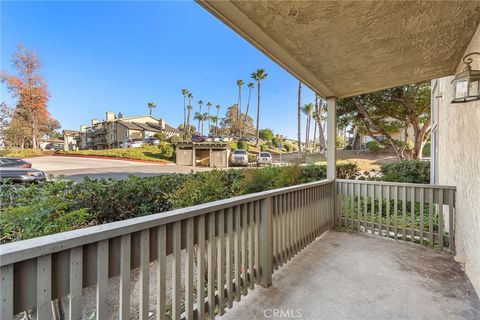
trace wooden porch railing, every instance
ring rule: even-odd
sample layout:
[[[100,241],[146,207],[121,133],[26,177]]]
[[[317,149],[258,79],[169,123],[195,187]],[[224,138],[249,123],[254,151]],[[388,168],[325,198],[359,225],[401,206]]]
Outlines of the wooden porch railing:
[[[336,179],[337,194],[336,219],[336,226],[345,227],[363,232],[435,246],[441,249],[446,248],[454,252],[455,227],[454,229],[456,187],[434,185],[353,180],[344,180]]]
[[[94,311],[95,318],[103,320],[111,317],[113,311],[118,319],[129,319],[132,307],[131,294],[131,275],[134,269],[139,274],[138,289],[138,319],[149,319],[149,312],[153,312],[157,319],[203,319],[207,314],[210,319],[222,314],[257,284],[270,286],[272,271],[287,261],[318,236],[334,225],[335,185],[333,181],[327,180],[268,191],[148,216],[7,244],[0,246],[0,319],[12,319],[15,315],[28,310],[39,320],[53,319],[52,302],[55,298],[66,302],[68,318],[74,320],[90,317],[84,307],[85,288],[95,288]],[[118,278],[118,295],[113,296],[110,278]],[[113,299],[118,301],[119,310],[110,311],[109,302]],[[150,293],[151,280],[156,280],[156,289],[153,297]],[[167,272],[171,283],[171,299],[167,293]],[[155,268],[155,279],[150,279],[150,268]],[[167,257],[172,270],[167,269]]]

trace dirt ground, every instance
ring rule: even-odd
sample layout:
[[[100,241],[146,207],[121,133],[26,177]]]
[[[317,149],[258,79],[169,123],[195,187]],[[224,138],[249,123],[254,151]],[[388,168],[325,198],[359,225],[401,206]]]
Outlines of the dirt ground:
[[[381,165],[381,164],[390,162],[397,161],[397,158],[393,152],[378,152],[374,153],[367,151],[361,151],[361,152],[350,150],[337,150],[337,158],[339,163],[349,163],[353,162],[357,164],[362,171],[375,170],[379,170]],[[306,163],[319,164],[326,164],[326,156],[318,152],[306,154]],[[282,161],[292,163],[298,161],[298,154],[294,153],[291,153],[282,155]]]

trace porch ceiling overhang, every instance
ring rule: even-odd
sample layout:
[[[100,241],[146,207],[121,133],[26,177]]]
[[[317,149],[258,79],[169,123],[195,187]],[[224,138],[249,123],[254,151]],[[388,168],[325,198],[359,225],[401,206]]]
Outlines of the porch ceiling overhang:
[[[340,98],[410,83],[424,81],[453,74],[480,21],[480,1],[441,2],[433,1],[395,2],[357,1],[279,1],[198,0],[199,4],[319,94],[326,97],[335,96]]]

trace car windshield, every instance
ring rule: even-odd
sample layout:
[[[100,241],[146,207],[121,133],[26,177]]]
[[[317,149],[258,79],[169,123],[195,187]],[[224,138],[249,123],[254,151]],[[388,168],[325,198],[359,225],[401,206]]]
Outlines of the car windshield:
[[[245,155],[248,153],[244,150],[236,150],[235,149],[234,154],[239,155]]]
[[[260,157],[271,157],[270,153],[260,153]]]

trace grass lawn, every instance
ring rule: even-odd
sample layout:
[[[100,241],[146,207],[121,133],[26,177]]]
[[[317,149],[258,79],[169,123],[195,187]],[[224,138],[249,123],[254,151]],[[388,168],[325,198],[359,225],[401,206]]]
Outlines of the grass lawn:
[[[6,148],[0,150],[0,156],[4,157],[25,158],[29,158],[45,156],[53,155],[56,152],[50,150],[44,151],[40,149],[25,149],[21,150],[21,149]]]
[[[65,155],[75,155],[94,156],[113,157],[129,159],[140,160],[146,160],[164,162],[171,162],[173,155],[173,146],[171,146],[171,149],[165,150],[167,148],[162,148],[158,146],[145,146],[137,148],[121,148],[101,150],[92,150],[64,151],[60,151],[56,154]]]

